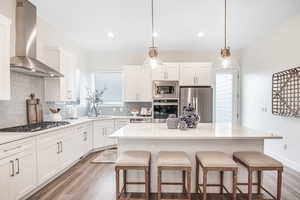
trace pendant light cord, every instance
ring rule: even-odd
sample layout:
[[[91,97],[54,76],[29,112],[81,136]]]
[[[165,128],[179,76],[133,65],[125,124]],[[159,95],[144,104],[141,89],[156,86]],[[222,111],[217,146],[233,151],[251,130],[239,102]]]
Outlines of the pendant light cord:
[[[152,47],[154,47],[155,46],[154,35],[153,36],[154,30],[154,5],[153,0],[151,0],[151,8],[152,22],[152,34],[151,32],[152,38]]]
[[[225,50],[227,47],[227,0],[225,0],[225,19],[224,17],[225,21],[225,24],[224,22],[225,30],[224,28],[225,34],[225,41],[224,39]]]

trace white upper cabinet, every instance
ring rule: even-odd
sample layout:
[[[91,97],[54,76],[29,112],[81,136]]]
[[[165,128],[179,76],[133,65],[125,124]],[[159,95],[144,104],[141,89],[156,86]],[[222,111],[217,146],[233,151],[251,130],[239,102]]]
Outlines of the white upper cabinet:
[[[1,15],[0,16],[0,66],[0,100],[9,100],[10,98],[10,29],[11,21],[7,18]]]
[[[76,100],[75,81],[75,73],[77,65],[77,61],[75,56],[63,49],[59,48],[60,49],[47,49],[47,58],[45,58],[45,63],[61,72],[65,76],[61,78],[49,78],[45,79],[45,101],[72,101]]]
[[[179,64],[177,63],[164,63],[163,66],[155,67],[157,68],[152,69],[152,80],[179,80]]]
[[[124,66],[123,69],[122,73],[123,85],[123,100],[126,102],[145,102],[152,101],[152,86],[151,73],[151,69],[147,67],[141,66]]]
[[[212,64],[210,63],[181,63],[180,66],[180,85],[183,86],[212,86],[213,84],[213,77]]]

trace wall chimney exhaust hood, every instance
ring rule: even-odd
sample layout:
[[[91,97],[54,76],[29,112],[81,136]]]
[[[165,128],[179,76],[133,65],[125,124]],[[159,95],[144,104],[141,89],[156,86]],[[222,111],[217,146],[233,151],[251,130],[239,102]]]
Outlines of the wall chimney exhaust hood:
[[[37,32],[36,28],[37,16],[36,7],[31,3],[27,0],[17,0],[16,17],[16,49],[15,56],[11,58],[11,71],[14,71],[22,73],[33,76],[46,77],[63,77],[63,74],[53,69],[47,65],[37,59],[36,54],[36,48]]]

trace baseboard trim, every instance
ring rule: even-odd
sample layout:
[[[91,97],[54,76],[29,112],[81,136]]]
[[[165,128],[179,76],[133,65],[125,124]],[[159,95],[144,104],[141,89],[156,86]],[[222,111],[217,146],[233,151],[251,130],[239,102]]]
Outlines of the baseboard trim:
[[[285,158],[273,152],[268,152],[269,151],[265,152],[265,153],[278,160],[282,162],[284,165],[298,173],[299,173],[299,177],[300,175],[300,166],[299,164],[295,162]]]
[[[300,173],[286,166],[284,167],[283,178],[283,194],[284,200],[291,200],[300,199]],[[277,177],[276,173],[272,172],[265,172],[264,174],[268,181],[268,182],[272,182],[275,185],[277,181]],[[274,190],[275,186],[274,188],[272,188],[270,189]]]

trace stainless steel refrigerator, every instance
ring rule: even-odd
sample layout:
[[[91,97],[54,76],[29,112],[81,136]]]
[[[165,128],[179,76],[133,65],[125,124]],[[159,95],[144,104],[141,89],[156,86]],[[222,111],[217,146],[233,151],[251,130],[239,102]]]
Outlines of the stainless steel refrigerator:
[[[179,111],[180,115],[182,115],[184,106],[190,105],[191,103],[196,110],[196,111],[200,116],[200,123],[211,123],[213,120],[213,89],[210,87],[180,87],[180,106]]]

